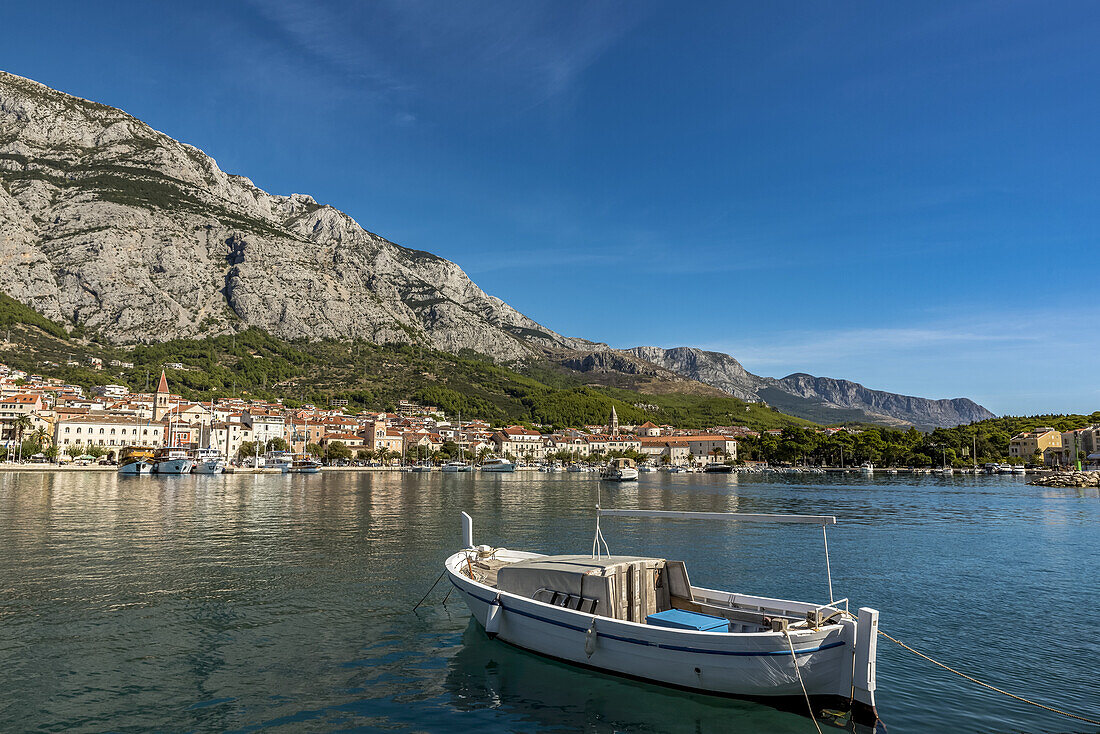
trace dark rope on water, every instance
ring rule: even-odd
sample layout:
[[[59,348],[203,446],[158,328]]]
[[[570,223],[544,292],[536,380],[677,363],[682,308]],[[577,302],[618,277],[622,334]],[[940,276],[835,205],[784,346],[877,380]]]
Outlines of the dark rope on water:
[[[1091,724],[1100,725],[1100,720],[1091,719],[1033,701],[1028,699],[1008,692],[965,674],[920,652],[879,630],[879,634],[918,656],[973,683],[1011,698],[1054,713]]]
[[[446,573],[446,568],[440,575],[421,599],[417,603],[411,610],[414,611],[424,602],[434,589],[436,586],[443,578]]]

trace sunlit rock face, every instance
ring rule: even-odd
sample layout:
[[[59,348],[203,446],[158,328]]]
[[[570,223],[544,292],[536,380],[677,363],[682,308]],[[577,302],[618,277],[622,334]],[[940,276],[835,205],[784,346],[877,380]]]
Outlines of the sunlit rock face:
[[[377,342],[417,342],[453,352],[468,348],[501,360],[521,359],[547,348],[571,348],[579,343],[550,331],[477,287],[457,265],[432,254],[399,246],[362,228],[351,217],[306,195],[274,196],[254,186],[248,178],[224,173],[212,158],[155,130],[122,111],[67,95],[26,79],[0,72],[0,288],[54,320],[81,325],[116,342],[152,341],[221,333],[253,325],[285,338],[362,338]]]

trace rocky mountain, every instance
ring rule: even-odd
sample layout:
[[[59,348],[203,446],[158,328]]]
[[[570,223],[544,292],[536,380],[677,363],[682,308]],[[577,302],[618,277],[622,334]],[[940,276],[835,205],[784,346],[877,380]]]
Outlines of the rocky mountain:
[[[749,372],[735,359],[727,354],[686,347],[667,349],[656,347],[634,347],[627,352],[686,377],[706,383],[737,397],[748,400],[762,400],[790,414],[823,422],[835,422],[857,420],[896,425],[914,425],[921,428],[948,427],[996,417],[992,412],[966,398],[934,400],[869,389],[855,382],[798,373],[779,379],[758,376]]]
[[[704,395],[716,389],[746,400],[763,400],[785,412],[819,421],[868,420],[897,424],[950,425],[993,415],[968,400],[934,401],[869,390],[854,383],[796,374],[779,380],[752,375],[731,356],[688,348],[639,347],[628,352],[555,333],[478,288],[457,265],[430,253],[402,247],[368,231],[344,213],[302,194],[270,195],[244,177],[223,172],[211,157],[154,129],[120,110],[62,93],[30,80],[0,71],[0,290],[55,321],[121,344],[222,334],[254,326],[284,339],[362,339],[377,343],[422,343],[453,354],[470,349],[503,362],[546,360],[607,386]]]
[[[249,179],[223,172],[211,157],[156,130],[120,110],[71,96],[23,78],[0,72],[0,288],[53,320],[78,325],[121,343],[222,333],[252,324],[284,338],[360,338],[376,342],[418,341],[454,353],[468,348],[502,360],[524,359],[547,348],[568,349],[588,344],[556,334],[479,289],[457,265],[430,253],[404,248],[365,230],[349,216],[306,195],[275,196],[256,187]]]

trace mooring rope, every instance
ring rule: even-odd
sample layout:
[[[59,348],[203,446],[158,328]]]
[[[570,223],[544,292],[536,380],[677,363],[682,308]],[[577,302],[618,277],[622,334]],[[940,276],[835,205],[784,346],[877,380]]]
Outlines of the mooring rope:
[[[446,569],[440,574],[440,575],[421,599],[414,606],[411,611],[415,611],[427,598],[437,585],[443,578],[446,573]]]
[[[1022,702],[1063,716],[1096,725],[1100,725],[1100,720],[1095,720],[1033,701],[996,687],[965,674],[918,651],[887,634],[880,629],[879,634],[903,648],[928,661],[963,678],[988,689]]]
[[[818,734],[822,734],[822,731],[818,723],[800,672],[796,655],[794,650],[789,631],[784,630],[784,634],[788,643],[796,673],[806,701],[809,715],[814,724]]]

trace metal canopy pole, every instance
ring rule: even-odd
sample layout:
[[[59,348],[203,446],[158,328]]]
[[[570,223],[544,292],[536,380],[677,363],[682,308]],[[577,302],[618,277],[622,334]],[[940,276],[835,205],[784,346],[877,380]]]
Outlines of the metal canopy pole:
[[[832,604],[834,600],[833,588],[831,578],[831,571],[828,546],[826,524],[822,523],[822,527],[825,555],[827,575],[829,594],[830,604]]]

